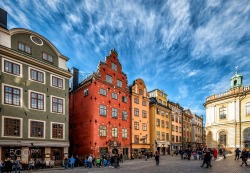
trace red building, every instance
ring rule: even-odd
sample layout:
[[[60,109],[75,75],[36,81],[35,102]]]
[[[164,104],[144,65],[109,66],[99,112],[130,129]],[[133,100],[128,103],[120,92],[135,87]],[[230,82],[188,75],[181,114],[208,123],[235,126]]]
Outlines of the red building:
[[[74,68],[73,86],[70,95],[70,139],[71,151],[74,155],[85,156],[88,154],[92,154],[96,157],[106,153],[123,153],[123,155],[129,157],[131,140],[130,133],[130,95],[127,83],[127,76],[122,71],[122,67],[118,59],[118,55],[115,50],[111,50],[110,55],[106,57],[105,62],[100,62],[98,66],[97,71],[85,79],[78,85],[78,70]]]

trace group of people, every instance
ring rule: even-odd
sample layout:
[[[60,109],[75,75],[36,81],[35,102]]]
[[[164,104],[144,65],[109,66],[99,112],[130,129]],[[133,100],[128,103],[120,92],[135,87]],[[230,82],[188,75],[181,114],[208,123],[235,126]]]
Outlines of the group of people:
[[[21,161],[19,157],[18,156],[15,160],[11,160],[11,158],[7,158],[4,162],[1,160],[0,161],[0,173],[3,173],[4,169],[7,173],[11,173],[12,169],[13,171],[14,169],[15,173],[20,173],[22,169],[22,166]]]
[[[238,148],[235,150],[235,161],[237,159],[238,161],[240,157],[242,160],[242,162],[240,166],[243,166],[245,163],[245,166],[250,166],[247,164],[247,160],[250,159],[250,151],[247,151],[245,147],[242,151]]]
[[[109,155],[111,154],[105,154],[100,157],[95,158],[93,155],[89,154],[84,158],[80,158],[77,156],[74,158],[72,155],[68,160],[67,156],[65,159],[64,157],[64,165],[65,169],[68,169],[70,167],[72,170],[74,167],[83,166],[86,168],[98,167],[98,168],[102,167],[106,167],[117,168],[120,166],[120,162],[123,162],[123,155],[121,154],[115,154]]]

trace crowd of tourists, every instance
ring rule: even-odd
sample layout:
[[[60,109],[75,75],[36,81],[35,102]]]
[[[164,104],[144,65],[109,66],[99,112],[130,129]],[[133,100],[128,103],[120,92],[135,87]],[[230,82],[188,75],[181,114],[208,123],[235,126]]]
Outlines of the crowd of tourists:
[[[120,167],[120,163],[123,162],[123,155],[121,154],[105,154],[100,157],[95,158],[93,155],[89,154],[84,158],[79,158],[78,156],[74,157],[72,156],[69,158],[65,157],[63,162],[65,170],[66,169],[70,168],[73,169],[74,167],[78,167],[82,166],[86,168],[98,167],[96,168],[105,167],[116,168]]]

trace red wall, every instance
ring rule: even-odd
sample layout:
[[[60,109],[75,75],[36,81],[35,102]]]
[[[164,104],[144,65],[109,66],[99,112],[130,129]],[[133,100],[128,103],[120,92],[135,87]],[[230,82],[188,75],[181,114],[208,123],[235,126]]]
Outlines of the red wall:
[[[114,139],[111,135],[111,127],[118,127],[118,135],[117,142],[121,142],[121,147],[118,148],[120,153],[124,147],[129,148],[131,143],[130,130],[130,96],[129,92],[127,88],[127,79],[126,75],[122,72],[122,68],[117,57],[116,52],[111,52],[110,56],[106,57],[106,63],[100,63],[97,72],[99,73],[99,77],[94,77],[88,82],[86,82],[74,92],[70,96],[70,134],[71,144],[74,144],[74,155],[84,156],[88,154],[94,154],[95,156],[99,156],[99,147],[108,147],[107,142]],[[107,137],[99,137],[99,125],[107,125]],[[99,105],[101,104],[107,106],[107,117],[99,115]],[[111,118],[112,108],[118,108],[118,118]],[[128,138],[122,138],[122,128],[126,128],[128,131]],[[127,111],[128,115],[127,120],[122,120],[122,110]],[[99,95],[100,88],[106,89],[107,93],[107,96]],[[106,74],[112,76],[112,84],[106,82]],[[112,91],[118,94],[118,100],[112,99],[111,95]],[[111,62],[117,64],[117,71],[111,70]],[[122,88],[116,86],[116,79],[122,80]],[[127,103],[122,102],[122,96],[127,96]],[[84,90],[88,88],[88,95],[84,97]],[[74,141],[72,141],[72,136],[74,133]]]

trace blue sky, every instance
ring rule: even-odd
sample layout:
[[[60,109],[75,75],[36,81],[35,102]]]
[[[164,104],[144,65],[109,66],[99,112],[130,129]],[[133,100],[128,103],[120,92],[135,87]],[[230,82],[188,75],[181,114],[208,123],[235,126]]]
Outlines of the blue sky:
[[[184,107],[199,115],[205,115],[203,104],[208,96],[228,90],[230,86],[230,79],[234,74],[236,65],[240,74],[244,75],[244,86],[250,85],[250,0],[144,0],[75,0],[17,0],[1,0],[0,7],[8,11],[8,28],[26,28],[34,31],[46,37],[58,48],[60,52],[70,58],[67,64],[69,68],[75,67],[86,73],[91,73],[95,71],[100,60],[104,61],[105,57],[113,47],[119,53],[119,59],[128,78],[129,84],[134,80],[140,77],[145,81],[148,91],[156,88],[164,90],[168,95],[169,100],[177,102]]]

